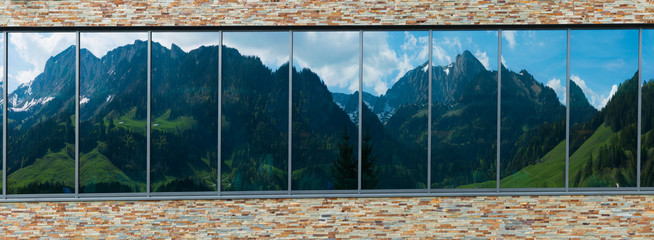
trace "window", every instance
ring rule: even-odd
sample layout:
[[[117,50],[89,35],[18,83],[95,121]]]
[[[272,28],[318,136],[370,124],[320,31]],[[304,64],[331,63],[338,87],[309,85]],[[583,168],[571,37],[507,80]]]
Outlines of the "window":
[[[498,50],[497,31],[444,31],[433,33],[432,61],[434,65],[432,72],[432,131],[431,135],[432,167],[432,188],[496,188],[497,95],[497,56]]]
[[[290,34],[286,32],[224,32],[222,96],[222,191],[288,190],[288,114]]]
[[[359,82],[359,32],[295,32],[293,36],[293,59],[294,64],[292,94],[292,132],[292,189],[297,190],[345,190],[358,188],[358,166]]]
[[[97,197],[136,197],[155,198],[189,196],[224,198],[250,195],[271,196],[357,196],[412,193],[424,194],[525,193],[551,192],[564,194],[597,191],[635,193],[654,189],[654,105],[653,30],[628,27],[619,29],[561,28],[542,26],[526,28],[482,26],[478,29],[440,26],[434,28],[355,28],[247,29],[162,29],[147,32],[140,29],[58,29],[39,32],[16,29],[0,34],[0,88],[7,93],[0,97],[4,154],[1,200],[46,197],[78,199]]]
[[[402,32],[404,31],[386,32],[363,32],[363,86],[361,158],[362,164],[362,189],[427,189],[427,158],[429,74],[429,32],[423,31]],[[357,95],[354,102],[358,102]]]
[[[64,193],[75,193],[75,108],[76,36],[72,33],[8,33],[8,60],[9,80],[8,84],[9,98],[8,104],[7,178],[7,194]]]
[[[501,173],[500,188],[565,188],[566,140],[566,66],[567,32],[558,30],[554,31],[542,30],[540,31],[502,31],[502,37],[501,124],[501,138],[500,153]]]
[[[85,33],[80,35],[80,147],[79,152],[80,176],[80,193],[91,193],[146,192],[146,163],[147,75],[147,33],[115,33]]]
[[[570,62],[571,66],[570,85],[570,183],[570,187],[635,187],[637,180],[637,114],[638,100],[638,30],[572,30],[570,41]]]
[[[152,76],[151,155],[152,191],[157,192],[213,191],[217,190],[218,106],[218,59],[220,36],[216,33],[179,33],[154,32],[152,36]]]

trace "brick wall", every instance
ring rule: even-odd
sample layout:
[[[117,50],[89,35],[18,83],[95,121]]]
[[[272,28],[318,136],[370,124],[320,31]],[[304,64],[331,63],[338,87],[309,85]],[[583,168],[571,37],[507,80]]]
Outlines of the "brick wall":
[[[654,219],[654,196],[583,196],[461,197],[397,198],[335,198],[285,199],[145,201],[6,203],[0,204],[0,232],[12,237],[55,237],[149,238],[170,237],[192,238],[225,237],[288,238],[350,238],[354,237],[371,238],[487,238],[492,237],[515,238],[531,237],[548,238],[654,238],[651,224]]]
[[[611,196],[544,196],[372,198],[336,198],[221,200],[56,202],[0,203],[0,232],[3,237],[87,237],[139,238],[180,237],[198,238],[219,236],[234,237],[384,238],[425,237],[445,238],[482,237],[558,237],[653,238],[651,226],[654,219],[654,196]],[[62,1],[5,1],[0,4],[0,26],[126,26],[307,25],[416,25],[525,24],[654,23],[654,4],[650,1],[599,0],[595,1],[464,1],[452,0],[430,1],[222,1],[198,0],[188,4],[183,1],[111,1],[66,0]]]
[[[85,0],[34,1],[6,0],[0,7],[0,25],[12,26],[116,26],[191,25],[195,26],[212,25],[410,25],[421,24],[428,25],[509,24],[631,23],[654,23],[654,2],[642,0],[584,0],[580,1],[564,0],[516,0],[499,1],[479,0],[463,1],[457,0],[395,1],[235,1],[197,0],[193,1],[151,0],[142,1],[130,0],[99,1]]]

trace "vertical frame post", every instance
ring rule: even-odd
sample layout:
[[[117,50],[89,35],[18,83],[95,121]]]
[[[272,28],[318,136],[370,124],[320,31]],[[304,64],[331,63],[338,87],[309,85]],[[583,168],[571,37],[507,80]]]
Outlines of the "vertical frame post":
[[[497,63],[498,67],[497,78],[497,114],[496,119],[497,123],[496,128],[497,126],[496,133],[497,134],[496,143],[497,150],[496,153],[496,191],[499,192],[500,188],[500,159],[501,153],[500,155],[501,149],[501,115],[501,75],[502,65],[501,61],[502,55],[502,29],[498,29],[498,54]]]
[[[571,30],[567,28],[566,45],[566,146],[565,150],[566,154],[565,159],[565,191],[568,192],[570,187],[569,184],[569,172],[570,138],[570,102],[571,104],[570,97],[570,57],[570,44]]]
[[[287,174],[287,179],[288,195],[292,195],[292,133],[292,114],[293,108],[292,110],[293,76],[293,30],[289,30],[289,36],[290,40],[289,41],[290,47],[289,54],[289,67],[288,104],[288,145]]]
[[[76,58],[75,63],[75,121],[75,181],[75,197],[79,198],[80,187],[79,176],[80,171],[79,166],[80,168],[79,160],[80,162],[79,153],[79,140],[80,118],[80,33],[78,30],[76,33],[76,50],[75,54]]]
[[[218,134],[217,139],[218,137],[217,156],[217,195],[220,196],[222,192],[222,180],[221,182],[222,174],[222,63],[223,57],[222,59],[223,41],[223,31],[219,31],[219,39],[218,62],[218,114],[217,118],[218,122]]]
[[[362,190],[362,112],[363,114],[362,107],[362,100],[363,78],[363,30],[360,30],[359,33],[359,98],[358,102],[359,106],[358,121],[358,169],[357,174],[358,172],[358,194],[361,194]]]
[[[146,150],[146,167],[147,171],[146,176],[146,187],[147,197],[151,197],[151,83],[152,61],[152,31],[148,31],[147,57],[147,91],[146,98],[147,96],[147,115],[146,120],[147,124],[146,129],[146,137],[147,141]]]
[[[431,167],[432,161],[432,100],[433,102],[432,95],[432,68],[433,62],[432,64],[433,50],[433,31],[429,29],[429,40],[428,47],[429,45],[428,74],[428,121],[427,125],[428,132],[427,145],[428,149],[427,154],[427,191],[431,194],[432,165]]]
[[[8,130],[7,123],[8,115],[7,117],[8,109],[8,53],[8,34],[5,30],[3,33],[4,46],[3,51],[4,64],[3,75],[3,112],[2,118],[3,124],[2,144],[3,148],[2,155],[2,162],[3,166],[2,173],[3,183],[2,194],[4,199],[6,199],[7,191],[7,145],[8,136],[7,131]]]
[[[641,150],[642,120],[641,122],[642,114],[642,35],[643,29],[639,27],[638,44],[638,94],[637,127],[637,150],[636,148],[637,156],[637,191],[641,191],[641,165],[642,159]]]

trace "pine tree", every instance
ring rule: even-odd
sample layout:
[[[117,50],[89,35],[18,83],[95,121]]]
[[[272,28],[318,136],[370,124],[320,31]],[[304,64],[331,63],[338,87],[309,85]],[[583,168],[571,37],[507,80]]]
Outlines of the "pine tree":
[[[349,142],[350,138],[347,132],[347,128],[345,125],[344,130],[344,134],[341,141],[338,145],[339,154],[337,159],[332,167],[332,171],[335,183],[335,189],[357,189],[357,169],[358,167],[356,155],[354,154],[354,150],[353,146]]]
[[[370,141],[371,137],[368,129],[362,140],[362,147],[361,151],[362,157],[362,189],[375,189],[379,182],[378,174],[378,170],[375,164],[377,157],[373,152],[373,147]]]

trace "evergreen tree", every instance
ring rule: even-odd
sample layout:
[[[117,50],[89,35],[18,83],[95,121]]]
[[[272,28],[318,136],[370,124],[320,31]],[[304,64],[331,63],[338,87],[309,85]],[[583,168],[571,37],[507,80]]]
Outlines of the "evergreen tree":
[[[347,126],[344,126],[344,134],[341,141],[338,145],[338,149],[339,153],[338,157],[334,163],[332,167],[332,173],[334,178],[335,184],[336,189],[357,189],[357,169],[358,167],[356,154],[354,154],[354,149],[350,142],[350,138],[347,132]]]
[[[375,189],[379,183],[378,170],[375,163],[377,158],[376,154],[373,154],[373,147],[371,143],[371,137],[368,129],[362,140],[362,172],[362,189]]]

